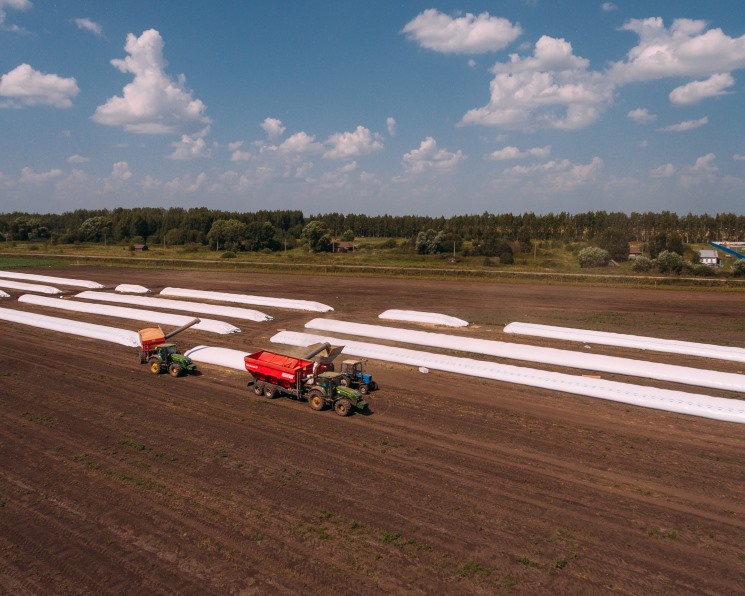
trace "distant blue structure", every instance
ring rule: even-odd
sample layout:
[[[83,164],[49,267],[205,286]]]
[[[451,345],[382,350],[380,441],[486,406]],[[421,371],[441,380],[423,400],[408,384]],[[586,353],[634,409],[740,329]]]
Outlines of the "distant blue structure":
[[[718,243],[714,242],[709,242],[709,244],[717,249],[729,254],[739,259],[745,259],[745,254],[740,253],[735,250]]]

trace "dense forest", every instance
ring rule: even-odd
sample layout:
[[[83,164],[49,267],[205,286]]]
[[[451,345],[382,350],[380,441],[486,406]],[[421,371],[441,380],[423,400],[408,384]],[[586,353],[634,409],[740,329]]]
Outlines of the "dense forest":
[[[683,216],[667,211],[656,213],[627,213],[601,211],[573,214],[565,212],[539,215],[533,213],[464,215],[449,217],[370,215],[332,213],[306,216],[299,210],[231,212],[201,208],[121,208],[97,210],[78,210],[57,214],[32,214],[19,212],[0,214],[0,237],[4,241],[47,241],[55,243],[96,242],[129,244],[149,242],[155,244],[180,245],[194,243],[212,246],[216,249],[233,247],[242,250],[276,250],[284,246],[294,246],[303,239],[303,232],[311,221],[317,221],[319,229],[330,237],[352,239],[383,237],[408,239],[412,241],[423,233],[447,234],[450,242],[454,240],[478,243],[487,238],[498,238],[511,241],[556,240],[571,242],[592,242],[611,233],[624,241],[645,243],[661,236],[677,235],[685,244],[724,240],[745,240],[745,216],[732,214],[702,215],[687,214]]]

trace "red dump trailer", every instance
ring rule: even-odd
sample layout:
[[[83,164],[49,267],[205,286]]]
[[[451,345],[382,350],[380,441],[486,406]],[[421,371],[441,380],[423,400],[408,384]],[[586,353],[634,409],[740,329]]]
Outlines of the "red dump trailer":
[[[244,356],[246,370],[252,374],[258,386],[266,384],[279,387],[292,393],[299,391],[305,378],[313,373],[314,361],[284,355],[263,350]]]

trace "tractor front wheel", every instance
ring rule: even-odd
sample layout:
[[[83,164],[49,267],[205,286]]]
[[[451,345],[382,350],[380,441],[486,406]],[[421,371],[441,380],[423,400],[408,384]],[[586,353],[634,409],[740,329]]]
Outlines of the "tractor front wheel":
[[[342,376],[339,380],[339,384],[345,387],[349,387],[350,385],[350,381],[348,377],[344,376]]]
[[[183,372],[183,370],[180,365],[174,362],[175,363],[171,363],[168,367],[168,370],[169,374],[173,377],[178,377],[182,376]]]
[[[157,356],[149,359],[148,363],[151,373],[156,374],[161,374],[161,363]]]
[[[325,398],[321,392],[317,390],[312,390],[308,396],[308,402],[311,408],[316,411],[322,411],[325,407]]]
[[[334,407],[337,414],[341,416],[350,416],[352,409],[352,405],[350,401],[346,398],[341,398],[335,402]]]
[[[358,388],[358,390],[361,394],[366,395],[369,391],[369,389],[368,385],[364,384],[361,384]]]

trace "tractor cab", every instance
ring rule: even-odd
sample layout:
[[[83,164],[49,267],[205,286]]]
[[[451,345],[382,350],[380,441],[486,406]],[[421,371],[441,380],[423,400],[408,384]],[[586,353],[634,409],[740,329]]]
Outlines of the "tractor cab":
[[[162,360],[166,361],[169,360],[169,357],[175,354],[180,354],[176,345],[172,343],[165,343],[157,346],[157,351]]]
[[[377,383],[374,382],[371,375],[364,372],[363,367],[364,361],[356,359],[349,359],[342,361],[340,372],[342,376],[341,383],[346,386],[353,387],[363,394],[376,390],[378,388]]]

